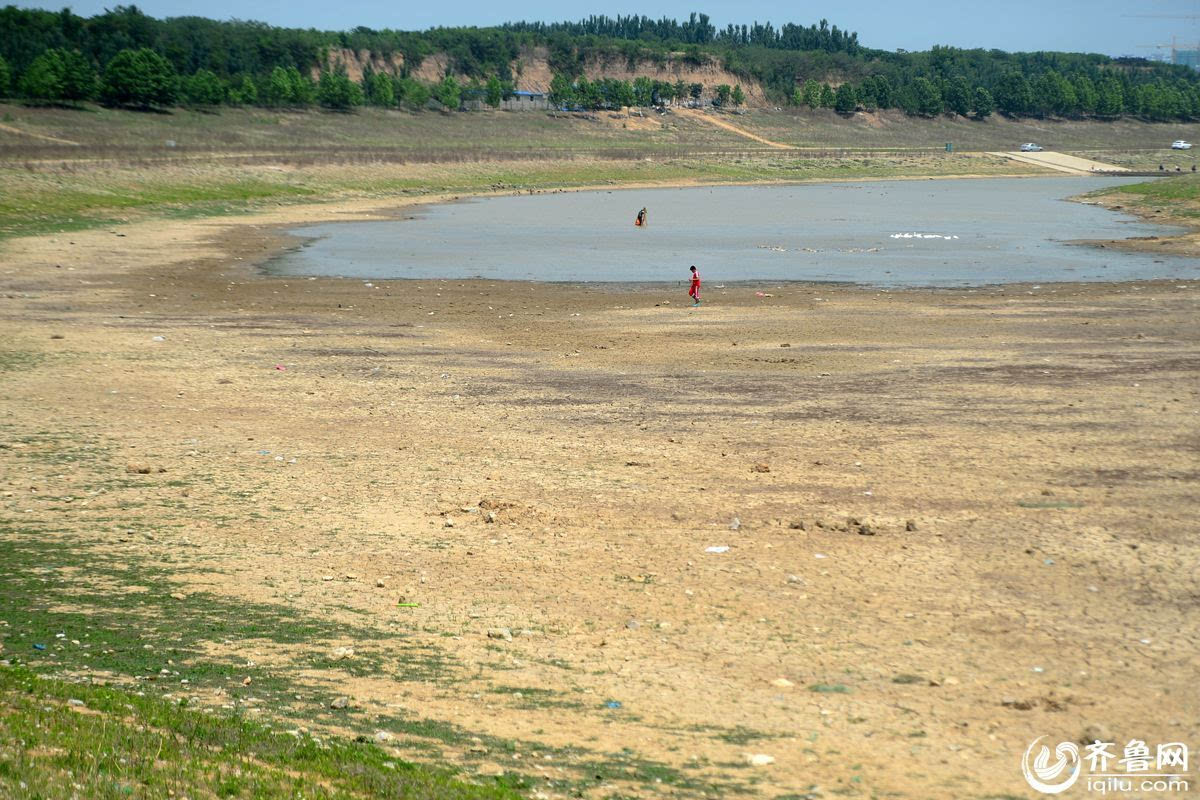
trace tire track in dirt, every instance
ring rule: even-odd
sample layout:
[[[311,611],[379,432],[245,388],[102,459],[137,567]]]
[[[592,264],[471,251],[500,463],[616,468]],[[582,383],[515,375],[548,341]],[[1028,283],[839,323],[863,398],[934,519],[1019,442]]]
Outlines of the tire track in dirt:
[[[80,146],[78,142],[30,132],[8,125],[0,123],[0,131],[2,131],[24,136],[30,137],[45,141],[76,146]]]

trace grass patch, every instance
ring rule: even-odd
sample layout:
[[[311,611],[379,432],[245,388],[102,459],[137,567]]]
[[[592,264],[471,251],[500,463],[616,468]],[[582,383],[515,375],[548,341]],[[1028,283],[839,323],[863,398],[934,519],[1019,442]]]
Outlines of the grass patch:
[[[45,354],[32,351],[18,350],[0,350],[0,373],[32,370],[45,360]]]
[[[378,631],[298,615],[285,606],[237,602],[205,593],[190,594],[181,600],[167,570],[126,562],[119,552],[99,553],[52,530],[33,526],[21,528],[0,519],[0,618],[9,624],[0,630],[7,656],[21,660],[33,671],[95,670],[152,681],[166,691],[186,692],[209,685],[225,688],[234,702],[247,695],[280,700],[288,683],[279,676],[232,654],[223,658],[212,655],[211,646],[228,643],[233,652],[258,645],[311,643],[315,652],[309,661],[322,669],[360,675],[391,675],[400,680],[426,680],[450,673],[456,667],[432,648],[391,644],[386,651],[370,645],[386,636]],[[354,640],[356,653],[353,659],[331,662],[325,642]],[[250,676],[253,686],[243,689],[241,680]]]
[[[922,676],[910,674],[900,674],[895,676],[892,680],[893,683],[911,685],[927,683],[927,679],[923,678]]]
[[[0,795],[17,800],[57,797],[117,798],[179,796],[229,798],[351,798],[508,799],[520,796],[502,785],[481,786],[463,783],[448,772],[393,759],[374,745],[283,734],[237,717],[201,714],[164,701],[114,689],[84,686],[46,679],[22,668],[0,669]]]
[[[850,688],[842,684],[813,684],[808,687],[809,691],[820,693],[850,693]]]

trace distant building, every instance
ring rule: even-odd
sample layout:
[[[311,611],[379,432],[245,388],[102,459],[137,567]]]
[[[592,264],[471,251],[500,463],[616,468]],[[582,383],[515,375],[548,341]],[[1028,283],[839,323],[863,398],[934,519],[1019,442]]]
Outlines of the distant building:
[[[1194,70],[1200,70],[1200,50],[1194,49],[1179,49],[1174,51],[1174,62],[1175,64],[1188,66]]]
[[[511,111],[528,111],[549,110],[551,107],[549,99],[545,93],[533,91],[515,91],[501,102],[500,109]]]

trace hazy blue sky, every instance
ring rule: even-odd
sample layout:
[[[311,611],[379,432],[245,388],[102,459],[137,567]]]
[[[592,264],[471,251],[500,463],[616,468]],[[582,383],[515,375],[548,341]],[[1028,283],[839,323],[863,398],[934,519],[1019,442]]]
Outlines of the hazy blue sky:
[[[715,24],[764,22],[811,24],[823,17],[842,28],[858,32],[861,44],[882,49],[924,50],[935,44],[1010,50],[1056,50],[1145,55],[1164,52],[1143,45],[1170,44],[1173,36],[1192,47],[1200,37],[1200,20],[1166,18],[1171,15],[1200,16],[1200,0],[1017,0],[983,3],[966,0],[894,0],[840,0],[820,3],[773,0],[710,1],[656,0],[636,5],[625,0],[527,0],[513,4],[470,0],[445,0],[421,3],[366,0],[270,0],[248,3],[231,0],[145,0],[133,4],[155,17],[194,15],[217,19],[253,19],[280,26],[342,30],[359,26],[413,30],[437,26],[490,25],[512,20],[572,21],[594,13],[686,17],[691,10],[707,12]],[[69,5],[75,13],[90,16],[118,3],[90,0]],[[17,6],[57,10],[62,5],[17,0]]]

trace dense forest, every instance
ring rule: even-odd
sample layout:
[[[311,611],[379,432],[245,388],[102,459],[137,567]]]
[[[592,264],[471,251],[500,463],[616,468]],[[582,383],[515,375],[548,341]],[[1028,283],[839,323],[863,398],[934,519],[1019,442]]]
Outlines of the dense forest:
[[[497,107],[515,85],[514,66],[529,47],[545,47],[554,76],[551,101],[566,108],[608,108],[678,102],[740,105],[746,96],[740,85],[707,86],[655,80],[585,79],[588,64],[716,64],[745,82],[760,85],[771,102],[842,112],[897,108],[915,116],[949,114],[1115,118],[1125,114],[1160,121],[1200,118],[1200,74],[1188,68],[1140,59],[1060,52],[1017,53],[937,47],[927,52],[881,51],[862,46],[857,36],[823,20],[810,26],[764,24],[715,26],[707,15],[694,13],[685,21],[634,16],[594,16],[576,23],[510,23],[494,28],[438,28],[417,32],[357,28],[341,32],[281,28],[255,22],[210,20],[198,17],[151,18],[133,6],[119,6],[93,17],[7,6],[0,11],[0,96],[36,103],[70,104],[92,100],[123,107],[253,105],[271,107],[321,106],[345,110],[361,104],[419,109],[435,104],[455,110],[471,99]],[[331,65],[329,53],[337,48],[366,52],[402,67],[384,73],[366,69],[361,81],[352,81],[344,70]],[[435,52],[447,55],[447,75],[428,85],[413,78],[412,71]]]

